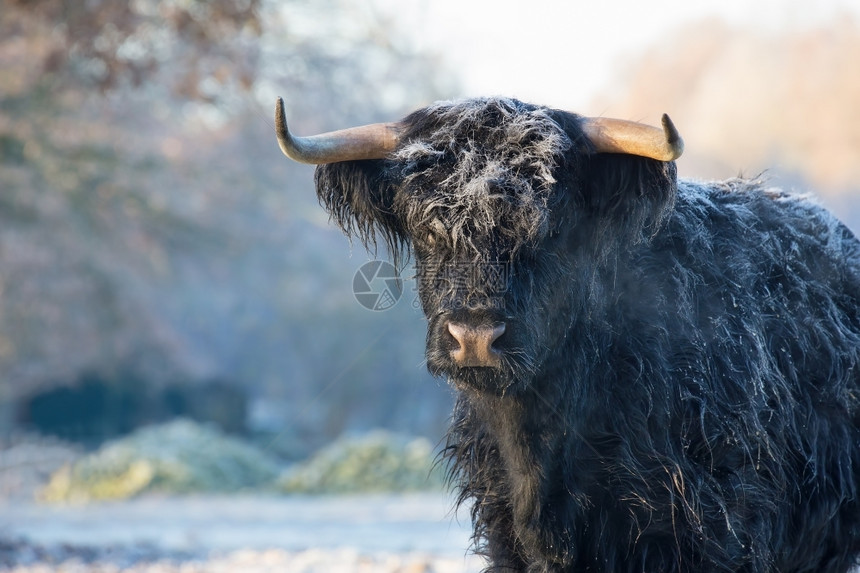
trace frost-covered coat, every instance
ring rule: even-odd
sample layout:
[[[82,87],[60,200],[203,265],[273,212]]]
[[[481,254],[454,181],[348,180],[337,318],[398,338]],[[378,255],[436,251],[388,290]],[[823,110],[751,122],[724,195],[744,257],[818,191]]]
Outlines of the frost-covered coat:
[[[386,159],[319,165],[315,179],[321,201],[341,228],[370,244],[380,236],[401,262],[409,251],[416,263],[420,297],[428,321],[427,364],[432,373],[447,377],[458,395],[445,453],[462,500],[471,503],[477,549],[488,556],[491,571],[688,572],[846,572],[860,553],[860,423],[860,244],[847,228],[814,202],[745,180],[710,183],[677,180],[674,163],[623,155],[595,154],[575,114],[496,98],[437,104],[408,116],[398,148]],[[450,338],[444,326],[452,316],[462,320],[504,320],[508,327],[498,342],[502,363],[496,368],[460,368],[450,359]]]

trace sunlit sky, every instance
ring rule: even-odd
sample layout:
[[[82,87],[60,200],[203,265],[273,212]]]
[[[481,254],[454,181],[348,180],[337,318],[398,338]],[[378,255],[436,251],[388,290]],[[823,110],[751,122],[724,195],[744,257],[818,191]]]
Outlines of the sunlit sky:
[[[381,9],[398,13],[416,48],[441,53],[456,66],[462,77],[462,92],[451,96],[506,95],[538,103],[583,111],[599,90],[605,89],[623,61],[687,24],[710,17],[718,17],[731,24],[762,29],[764,33],[819,24],[833,18],[851,15],[860,19],[860,0],[578,0],[567,2],[556,0],[426,0],[415,2],[380,0]]]

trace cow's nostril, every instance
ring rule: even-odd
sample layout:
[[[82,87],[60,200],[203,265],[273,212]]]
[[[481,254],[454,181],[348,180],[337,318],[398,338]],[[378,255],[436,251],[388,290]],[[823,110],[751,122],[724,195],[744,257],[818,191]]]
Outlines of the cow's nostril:
[[[487,324],[474,326],[456,322],[448,322],[447,327],[448,331],[457,342],[459,347],[451,351],[451,356],[460,367],[496,367],[500,365],[501,352],[492,345],[503,335],[506,329],[505,323]]]
[[[495,342],[499,338],[505,333],[506,327],[505,323],[503,322],[493,326],[489,343],[491,347]]]

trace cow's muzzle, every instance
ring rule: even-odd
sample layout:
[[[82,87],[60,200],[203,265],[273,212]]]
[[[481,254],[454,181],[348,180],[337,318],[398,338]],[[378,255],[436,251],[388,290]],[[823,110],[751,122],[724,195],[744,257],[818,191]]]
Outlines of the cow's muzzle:
[[[502,352],[493,345],[505,332],[506,327],[504,322],[474,325],[451,321],[447,323],[447,329],[458,345],[450,351],[450,356],[459,367],[500,367]]]

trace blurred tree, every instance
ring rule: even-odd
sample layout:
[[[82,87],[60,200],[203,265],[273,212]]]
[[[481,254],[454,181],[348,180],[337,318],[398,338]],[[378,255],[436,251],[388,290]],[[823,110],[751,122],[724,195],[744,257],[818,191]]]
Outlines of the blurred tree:
[[[72,0],[3,0],[0,4],[0,33],[6,40],[4,44],[15,43],[25,49],[28,57],[20,60],[29,71],[30,78],[50,79],[53,88],[94,86],[103,91],[128,83],[139,87],[168,62],[171,71],[172,87],[176,94],[192,98],[214,99],[217,95],[211,80],[223,86],[233,81],[248,89],[254,81],[258,59],[256,41],[262,30],[258,14],[261,0],[100,0],[83,2]]]
[[[210,1],[61,2],[0,0],[0,429],[12,418],[9,409],[40,390],[79,381],[83,373],[94,372],[106,380],[141,380],[153,387],[184,380],[227,379],[246,389],[254,399],[251,419],[311,436],[335,435],[346,429],[379,426],[430,434],[443,425],[449,398],[420,369],[423,329],[409,299],[383,316],[365,311],[351,298],[351,276],[365,256],[350,260],[346,239],[329,227],[313,193],[311,169],[284,160],[274,142],[270,115],[275,93],[288,95],[292,128],[303,133],[395,116],[442,94],[447,77],[433,58],[409,53],[390,22],[370,8],[341,0],[277,3]],[[409,411],[423,403],[422,414]]]

